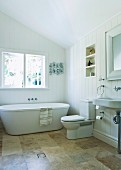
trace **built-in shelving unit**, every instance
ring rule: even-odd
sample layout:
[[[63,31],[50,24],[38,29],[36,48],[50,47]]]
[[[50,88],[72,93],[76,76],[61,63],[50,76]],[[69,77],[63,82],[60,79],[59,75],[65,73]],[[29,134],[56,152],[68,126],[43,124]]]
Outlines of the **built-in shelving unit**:
[[[86,47],[86,77],[91,77],[95,76],[95,72],[96,74],[95,69],[95,45],[91,45],[91,46]]]

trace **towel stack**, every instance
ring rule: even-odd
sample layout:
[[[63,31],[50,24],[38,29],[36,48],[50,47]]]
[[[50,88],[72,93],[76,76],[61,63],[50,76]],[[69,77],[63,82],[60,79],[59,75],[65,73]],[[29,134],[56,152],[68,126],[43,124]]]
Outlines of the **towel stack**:
[[[40,126],[49,125],[52,123],[52,108],[41,108],[40,111]]]

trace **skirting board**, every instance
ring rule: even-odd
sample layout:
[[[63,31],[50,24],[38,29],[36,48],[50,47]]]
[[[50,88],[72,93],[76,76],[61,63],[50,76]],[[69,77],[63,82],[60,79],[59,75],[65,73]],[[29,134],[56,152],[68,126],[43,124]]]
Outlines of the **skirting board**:
[[[94,129],[93,132],[93,136],[98,139],[103,141],[104,142],[116,148],[117,148],[118,143],[117,139],[113,138],[113,137],[103,133],[99,131]]]

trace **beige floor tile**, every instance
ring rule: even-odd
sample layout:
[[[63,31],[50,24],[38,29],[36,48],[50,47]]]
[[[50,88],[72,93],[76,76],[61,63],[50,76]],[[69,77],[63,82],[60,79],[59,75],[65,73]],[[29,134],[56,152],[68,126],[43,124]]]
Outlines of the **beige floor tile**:
[[[70,155],[74,153],[76,154],[77,153],[83,152],[83,149],[81,148],[73,142],[69,142],[71,141],[64,143],[61,145],[61,149],[62,147],[66,153]]]
[[[81,170],[110,170],[110,169],[95,159],[94,159],[92,160],[91,160],[87,162],[82,163],[81,166]]]
[[[97,158],[99,161],[108,167],[113,170],[121,170],[121,159],[114,155],[112,155],[105,157],[101,158]]]
[[[101,142],[97,139],[93,137],[89,137],[91,138],[87,138],[87,140],[81,141],[81,140],[76,142],[77,145],[83,149],[87,149],[97,147],[103,142]]]
[[[73,144],[74,140],[69,140],[65,137],[66,136],[61,133],[55,133],[53,134],[49,134],[49,135],[57,144],[57,145],[61,146],[66,143],[70,143],[69,142],[71,143],[72,142]]]
[[[100,158],[106,156],[112,155],[112,153],[107,150],[103,149],[101,148],[103,147],[97,147],[93,148],[87,149],[84,151],[86,152],[92,156],[94,158],[98,158],[99,157]]]
[[[19,140],[19,136],[13,136],[6,134],[4,135],[3,136],[3,140],[7,139],[6,140],[18,141]]]
[[[55,155],[58,154],[56,155],[60,154],[64,154],[65,152],[65,151],[62,147],[58,146],[54,146],[56,147],[42,147],[42,149],[46,154],[51,155]]]
[[[2,156],[10,155],[15,154],[22,154],[22,149],[18,147],[9,147],[11,148],[7,147],[2,147]]]
[[[34,144],[30,143],[32,144],[21,144],[22,151],[25,152],[39,149],[41,148],[37,142],[37,144],[33,143]]]
[[[49,135],[45,134],[47,135],[42,135],[41,137],[41,134],[39,139],[37,139],[37,141],[40,147],[47,146],[51,147],[56,146],[57,146],[57,145],[56,141],[52,139]]]
[[[83,151],[79,152],[81,153],[74,153],[74,152],[70,154],[69,155],[70,158],[77,164],[81,164],[81,163],[89,161],[93,159],[93,157],[89,154]]]
[[[121,156],[117,153],[117,149],[93,137],[74,140],[68,140],[66,137],[66,133],[65,129],[60,129],[62,130],[47,132],[17,136],[13,136],[7,135],[4,131],[0,130],[0,170],[117,170],[121,169],[120,164],[121,160]]]
[[[3,135],[2,144],[2,156],[14,154],[21,154],[22,152],[22,150],[20,142],[19,137],[17,136]]]

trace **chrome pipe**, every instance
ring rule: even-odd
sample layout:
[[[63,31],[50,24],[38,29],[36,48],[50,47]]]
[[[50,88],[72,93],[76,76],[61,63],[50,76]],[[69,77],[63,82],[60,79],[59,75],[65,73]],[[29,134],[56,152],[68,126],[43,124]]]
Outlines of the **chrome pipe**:
[[[121,122],[120,111],[117,111],[116,113],[117,117],[118,131],[118,146],[117,150],[120,155],[121,153]]]

